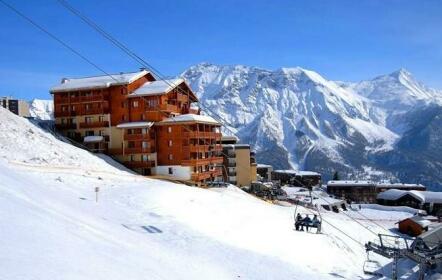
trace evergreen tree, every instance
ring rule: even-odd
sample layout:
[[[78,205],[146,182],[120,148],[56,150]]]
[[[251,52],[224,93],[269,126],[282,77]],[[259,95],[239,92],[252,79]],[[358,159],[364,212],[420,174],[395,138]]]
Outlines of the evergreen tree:
[[[331,180],[337,181],[335,180],[340,180],[340,177],[338,171],[335,171],[333,175],[333,179]]]

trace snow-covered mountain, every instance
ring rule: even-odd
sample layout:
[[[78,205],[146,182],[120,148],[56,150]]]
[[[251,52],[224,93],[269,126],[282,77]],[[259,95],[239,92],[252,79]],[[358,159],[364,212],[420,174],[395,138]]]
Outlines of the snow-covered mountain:
[[[251,196],[232,186],[220,189],[200,189],[148,178],[132,173],[108,157],[93,154],[61,141],[29,120],[19,117],[0,107],[0,239],[6,242],[0,242],[0,278],[9,280],[28,279],[197,279],[364,279],[362,268],[366,255],[363,244],[378,237],[372,232],[389,233],[385,228],[393,228],[395,221],[409,217],[410,213],[364,209],[360,212],[349,211],[345,214],[322,210],[323,234],[312,234],[293,230],[293,207],[284,207],[268,203]],[[379,258],[381,272],[390,275],[390,260]],[[400,273],[414,274],[411,270],[416,264],[401,262]],[[299,205],[295,211],[304,214],[312,211]],[[99,197],[96,203],[94,190],[99,186]],[[351,220],[347,215],[351,215],[356,221]]]
[[[438,159],[412,155],[399,145],[406,135],[411,139],[416,129],[416,116],[428,115],[442,104],[442,92],[427,87],[416,81],[410,73],[403,69],[387,75],[377,77],[371,80],[354,83],[331,81],[312,71],[300,68],[283,68],[272,71],[259,68],[239,65],[233,66],[223,66],[204,63],[189,68],[182,75],[190,84],[200,98],[202,107],[210,110],[213,115],[227,124],[227,132],[234,133],[245,143],[250,143],[257,152],[258,162],[271,164],[278,168],[287,168],[315,170],[329,176],[336,170],[351,178],[369,177],[373,179],[383,178],[405,180],[409,182],[420,182],[432,186],[442,186],[442,175],[428,175],[418,174],[412,164],[429,167],[428,174],[437,173],[435,168],[441,166],[442,160]],[[425,141],[429,136],[423,140],[421,150],[429,150]],[[397,162],[399,157],[407,161],[406,167]],[[425,118],[436,126],[433,119]],[[433,134],[434,130],[429,128],[428,132]],[[427,125],[420,122],[419,127]]]
[[[51,120],[53,119],[53,115],[54,107],[53,102],[54,101],[50,100],[35,99],[30,102],[29,108],[30,116],[40,120]]]

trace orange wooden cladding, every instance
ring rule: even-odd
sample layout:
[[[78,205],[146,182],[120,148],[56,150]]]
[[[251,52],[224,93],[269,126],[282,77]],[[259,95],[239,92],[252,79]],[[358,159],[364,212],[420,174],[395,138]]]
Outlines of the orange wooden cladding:
[[[86,123],[88,122],[83,122],[79,123],[79,127],[82,128],[92,128],[107,127],[109,126],[109,122],[107,121],[95,121],[97,122],[92,122]]]
[[[181,90],[174,89],[168,93],[144,97],[136,97],[129,95],[135,90],[147,82],[156,80],[150,73],[126,85],[120,85],[102,89],[54,93],[54,117],[59,118],[93,115],[110,115],[110,121],[80,122],[78,128],[93,128],[115,126],[122,123],[144,121],[158,122],[170,117],[171,113],[178,114],[199,114],[199,110],[190,108],[191,103],[198,100],[187,84],[183,83],[178,86]],[[169,126],[165,125],[151,127],[148,133],[142,133],[140,129],[132,129],[132,133],[128,133],[128,129],[124,129],[124,133],[122,139],[121,148],[112,148],[105,150],[112,155],[132,155],[157,153],[157,165],[180,165],[193,167],[194,172],[190,177],[195,181],[202,181],[223,175],[219,169],[208,171],[215,165],[222,164],[224,158],[217,156],[222,150],[221,146],[216,144],[221,139],[221,133],[217,132],[219,125],[209,124],[195,124],[189,127],[189,124],[174,123]],[[155,161],[124,161],[123,164],[130,168],[141,169],[155,167]],[[56,129],[77,129],[76,124],[57,124]],[[108,135],[105,141],[109,141]]]

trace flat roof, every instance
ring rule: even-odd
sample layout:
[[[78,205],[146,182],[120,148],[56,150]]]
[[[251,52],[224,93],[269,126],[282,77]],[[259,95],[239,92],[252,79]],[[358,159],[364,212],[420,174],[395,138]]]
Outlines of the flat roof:
[[[104,139],[104,137],[102,136],[86,136],[85,138],[84,136],[83,142],[86,143],[102,142]]]
[[[138,79],[144,76],[150,72],[144,70],[140,70],[142,71],[135,72],[115,74],[95,76],[80,78],[64,78],[60,84],[53,86],[50,90],[51,93],[78,90],[93,89],[108,88],[115,85],[124,85],[129,84]]]

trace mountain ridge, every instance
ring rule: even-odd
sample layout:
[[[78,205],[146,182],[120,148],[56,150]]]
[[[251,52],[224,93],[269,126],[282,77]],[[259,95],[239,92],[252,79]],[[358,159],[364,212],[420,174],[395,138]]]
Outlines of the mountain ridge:
[[[389,179],[394,181],[403,180],[420,181],[419,176],[403,177],[404,170],[391,169],[385,164],[391,160],[379,160],[390,152],[398,150],[403,156],[406,152],[397,146],[403,136],[416,130],[407,116],[421,112],[429,113],[431,106],[441,106],[442,92],[428,87],[416,80],[404,67],[386,75],[378,76],[370,80],[353,83],[328,80],[316,72],[299,67],[284,67],[273,70],[269,70],[251,66],[237,65],[222,66],[208,63],[202,63],[191,67],[181,74],[189,83],[203,104],[234,131],[243,142],[250,143],[256,151],[259,162],[272,164],[277,168],[312,169],[323,173],[327,179],[334,170],[339,170],[349,178]],[[426,178],[425,183],[439,187],[442,178]],[[277,156],[277,160],[271,160],[270,155]]]

